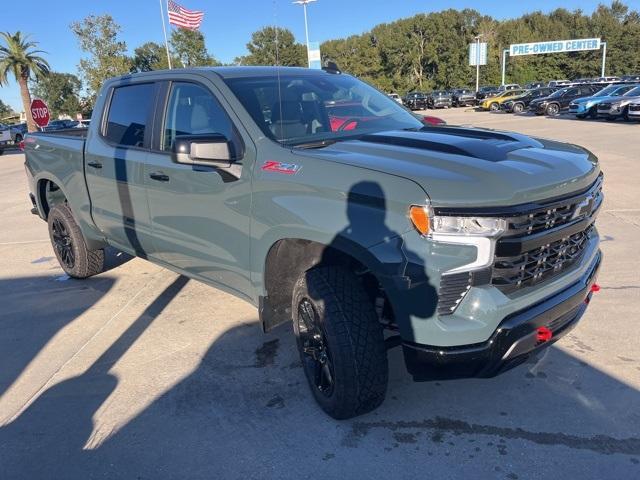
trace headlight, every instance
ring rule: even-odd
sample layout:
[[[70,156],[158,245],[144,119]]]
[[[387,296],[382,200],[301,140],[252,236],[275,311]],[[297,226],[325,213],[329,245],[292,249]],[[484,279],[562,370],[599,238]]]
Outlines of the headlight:
[[[447,235],[470,235],[492,237],[496,236],[505,231],[507,222],[503,219],[487,217],[465,217],[443,216],[433,216],[431,220],[431,228],[430,235],[436,235],[440,234]]]
[[[436,238],[440,235],[478,236],[487,237],[496,237],[505,231],[507,227],[506,220],[501,218],[485,217],[469,217],[434,215],[431,207],[414,205],[410,207],[409,216],[413,225],[420,234],[432,238]]]
[[[621,102],[616,102],[611,104],[611,109],[618,110],[620,110],[622,105]]]

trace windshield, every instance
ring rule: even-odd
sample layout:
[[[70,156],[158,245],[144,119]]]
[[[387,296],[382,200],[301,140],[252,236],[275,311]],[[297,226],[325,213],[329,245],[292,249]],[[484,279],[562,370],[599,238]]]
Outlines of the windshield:
[[[562,96],[566,93],[571,89],[571,87],[567,87],[556,91],[549,95],[549,98],[557,98]]]
[[[322,74],[316,75],[283,75],[278,76],[252,77],[225,79],[227,84],[265,135],[281,144],[291,146],[307,144],[318,144],[386,130],[407,129],[421,129],[424,125],[410,113],[386,95],[363,82],[347,75]]]
[[[635,87],[628,91],[624,93],[624,96],[640,96],[640,86],[635,86]]]
[[[598,91],[591,96],[595,97],[604,96],[608,96],[613,92],[620,88],[620,87],[616,85],[613,85],[606,87],[601,90]]]

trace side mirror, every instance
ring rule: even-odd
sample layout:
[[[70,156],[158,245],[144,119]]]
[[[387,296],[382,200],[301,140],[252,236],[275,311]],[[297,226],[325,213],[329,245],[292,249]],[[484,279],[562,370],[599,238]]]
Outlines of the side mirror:
[[[223,135],[219,134],[206,134],[204,135],[184,135],[176,136],[173,151],[174,155],[173,158],[176,163],[192,165],[203,165],[225,167],[229,167],[235,158],[234,144]]]

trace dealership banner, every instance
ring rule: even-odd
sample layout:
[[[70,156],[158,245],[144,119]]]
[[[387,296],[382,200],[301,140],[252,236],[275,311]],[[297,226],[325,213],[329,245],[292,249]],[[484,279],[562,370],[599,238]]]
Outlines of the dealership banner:
[[[510,45],[509,56],[532,55],[537,54],[556,53],[594,50],[598,50],[601,46],[601,38],[588,38],[586,39],[563,40],[515,44]]]

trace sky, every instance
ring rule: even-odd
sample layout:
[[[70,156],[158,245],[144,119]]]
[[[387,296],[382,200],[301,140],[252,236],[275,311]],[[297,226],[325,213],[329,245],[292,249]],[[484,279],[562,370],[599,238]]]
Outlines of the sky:
[[[146,41],[163,42],[159,0],[28,0],[28,8],[14,8],[19,2],[3,0],[0,5],[0,31],[13,33],[18,30],[31,35],[47,53],[46,57],[54,71],[77,73],[77,66],[82,54],[69,27],[70,23],[90,15],[109,13],[122,28],[120,39],[125,41],[130,52]],[[474,3],[461,0],[449,0],[441,2],[422,0],[318,0],[308,6],[310,40],[318,42],[364,32],[379,24],[414,15],[451,8],[474,8],[497,19],[513,18],[534,10],[550,11],[561,6],[570,10],[580,8],[589,14],[601,0],[538,0],[530,3],[499,0],[478,0]],[[205,11],[205,16],[201,29],[205,36],[207,49],[221,62],[230,62],[236,57],[246,53],[246,45],[252,33],[264,26],[276,24],[291,30],[299,42],[304,42],[304,23],[302,7],[292,4],[292,0],[175,0],[186,8]],[[12,82],[7,86],[0,87],[0,99],[18,111],[22,110],[18,87]],[[640,9],[640,0],[625,0],[631,9]]]

